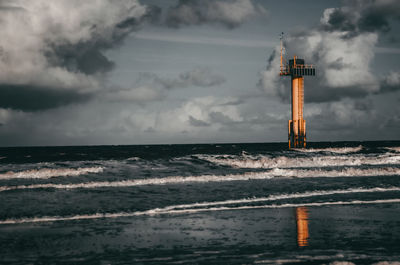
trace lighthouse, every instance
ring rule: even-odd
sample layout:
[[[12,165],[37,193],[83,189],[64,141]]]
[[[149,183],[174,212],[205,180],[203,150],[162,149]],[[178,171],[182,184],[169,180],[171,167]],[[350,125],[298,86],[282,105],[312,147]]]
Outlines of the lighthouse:
[[[304,76],[315,76],[315,69],[313,65],[305,64],[305,60],[295,56],[287,62],[284,57],[285,49],[283,46],[283,32],[280,41],[280,76],[291,76],[291,120],[288,121],[288,141],[289,149],[296,148],[306,148],[306,122],[303,117],[304,97]]]

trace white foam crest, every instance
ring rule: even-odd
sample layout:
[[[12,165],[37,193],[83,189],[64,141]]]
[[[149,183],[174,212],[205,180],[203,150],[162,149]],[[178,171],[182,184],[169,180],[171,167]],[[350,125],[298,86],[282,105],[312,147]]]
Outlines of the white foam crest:
[[[142,159],[138,157],[131,157],[126,159],[128,161],[138,161]]]
[[[4,173],[0,174],[0,180],[19,179],[46,179],[54,177],[72,176],[76,176],[89,173],[99,173],[103,171],[102,167],[82,167],[78,168],[50,168],[32,169],[23,171],[15,172],[11,171]]]
[[[384,155],[372,156],[359,155],[349,156],[325,156],[303,157],[293,157],[281,156],[277,157],[261,156],[250,156],[224,157],[213,155],[209,155],[197,156],[201,159],[206,160],[215,164],[232,166],[238,168],[286,168],[309,167],[324,167],[347,166],[378,165],[396,165],[400,164],[400,155],[390,154],[382,154]]]
[[[376,263],[372,263],[372,265],[400,265],[400,262],[398,261],[380,261]]]
[[[300,193],[285,194],[273,195],[266,197],[252,198],[248,198],[233,200],[229,200],[213,202],[205,202],[189,204],[185,204],[169,206],[164,208],[165,210],[180,209],[200,207],[205,207],[222,205],[237,204],[252,203],[259,202],[274,201],[288,199],[294,199],[312,197],[332,195],[342,194],[363,193],[387,192],[400,191],[400,187],[396,187],[384,188],[377,187],[368,189],[362,188],[357,188],[338,190],[315,191]]]
[[[385,147],[385,149],[390,150],[388,151],[400,152],[400,147]]]
[[[98,213],[90,215],[60,216],[48,216],[28,218],[0,220],[0,224],[16,224],[27,223],[50,222],[61,221],[82,220],[106,218],[130,217],[139,216],[149,216],[171,214],[188,214],[205,212],[222,211],[245,210],[276,208],[285,208],[308,207],[333,206],[338,205],[346,205],[371,204],[400,203],[400,199],[386,199],[384,200],[379,200],[363,201],[359,200],[347,201],[325,202],[307,203],[297,203],[277,204],[253,206],[222,207],[202,208],[172,210],[163,208],[158,208],[144,211],[109,213]]]
[[[349,147],[331,148],[316,148],[292,149],[299,152],[313,153],[311,152],[328,152],[342,154],[353,153],[361,151],[364,148],[362,147],[364,146],[360,145],[356,147]]]
[[[369,169],[351,168],[344,168],[340,170],[324,170],[320,169],[314,170],[307,170],[303,169],[299,170],[295,169],[274,169],[264,172],[249,172],[242,174],[218,175],[183,176],[174,176],[162,178],[156,178],[140,179],[116,181],[95,182],[91,182],[68,184],[55,184],[51,183],[45,184],[18,185],[14,186],[4,186],[0,187],[0,192],[10,190],[47,188],[62,189],[75,189],[84,188],[86,189],[107,187],[105,188],[120,187],[128,187],[148,185],[159,185],[174,184],[195,183],[218,182],[240,181],[257,180],[262,180],[280,177],[308,178],[313,177],[354,177],[377,176],[385,176],[400,175],[400,168],[390,167],[384,168]]]
[[[356,265],[355,263],[348,261],[334,261],[330,263],[328,264],[330,265]]]

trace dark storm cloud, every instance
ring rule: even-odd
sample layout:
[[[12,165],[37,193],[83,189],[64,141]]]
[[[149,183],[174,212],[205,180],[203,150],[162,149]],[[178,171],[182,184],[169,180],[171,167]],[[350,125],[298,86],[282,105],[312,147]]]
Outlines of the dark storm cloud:
[[[91,2],[74,0],[68,1],[22,0],[18,2],[2,0],[0,4],[1,17],[0,22],[0,84],[0,89],[4,89],[3,94],[7,94],[8,101],[1,100],[0,107],[15,108],[23,110],[45,109],[75,102],[81,102],[81,95],[95,94],[104,89],[105,74],[114,68],[115,63],[105,56],[104,52],[121,44],[130,33],[137,30],[146,22],[177,27],[181,25],[197,25],[207,23],[215,23],[222,24],[230,28],[236,27],[251,17],[266,11],[262,7],[254,4],[250,0],[202,1],[178,1],[177,5],[168,9],[163,7],[168,12],[162,16],[162,8],[152,5],[145,6],[134,0],[113,1],[109,0]],[[208,69],[195,69],[194,71],[183,73],[176,79],[154,78],[158,84],[168,89],[191,86],[207,87],[219,85],[225,82],[225,78],[211,73]],[[160,99],[159,91],[150,91],[142,87],[136,92],[142,92],[146,95],[133,96],[136,100]],[[44,99],[26,108],[17,97],[26,98],[36,92]],[[14,94],[10,92],[9,87],[18,87]],[[130,93],[128,89],[122,89],[125,94]],[[44,101],[52,99],[53,103]],[[56,96],[67,97],[57,99]]]
[[[390,28],[389,23],[386,16],[391,14],[385,12],[383,13],[379,12],[374,8],[367,10],[363,15],[359,22],[359,29],[362,31],[375,31],[377,30],[386,32],[390,30]]]
[[[323,19],[323,27],[327,30],[331,30],[348,31],[350,35],[364,32],[370,32],[379,31],[386,32],[391,30],[389,20],[392,19],[400,19],[400,2],[396,0],[373,0],[357,1],[353,0],[353,1],[344,2],[348,5],[338,8],[330,8],[325,11]]]
[[[47,58],[50,64],[56,66],[60,66],[65,68],[71,72],[81,72],[88,75],[92,75],[98,73],[105,73],[111,71],[114,67],[115,64],[102,54],[101,49],[98,45],[94,46],[87,44],[80,44],[76,45],[67,45],[55,47],[52,51],[47,54]]]
[[[115,64],[106,57],[103,53],[105,50],[113,48],[121,44],[126,37],[133,31],[137,30],[146,20],[156,20],[160,11],[155,7],[147,8],[147,13],[140,17],[130,16],[122,20],[111,28],[111,33],[105,38],[94,35],[87,40],[75,43],[50,43],[51,47],[46,54],[50,63],[57,66],[64,67],[70,71],[75,72],[81,72],[90,75],[108,72],[112,70]],[[93,32],[97,30],[96,28],[100,26],[93,22],[92,27]]]
[[[179,27],[183,25],[199,25],[209,23],[221,24],[229,28],[235,28],[250,18],[260,13],[264,14],[266,12],[264,8],[258,5],[253,4],[250,0],[227,0],[223,1],[205,0],[179,0],[176,6],[173,7],[168,10],[166,18],[166,24],[171,27]]]
[[[26,111],[39,111],[58,107],[72,103],[87,101],[92,96],[89,94],[82,94],[72,90],[63,90],[25,85],[12,85],[0,84],[0,107]]]
[[[34,1],[22,0],[20,1],[0,1],[0,8],[1,15],[0,24],[0,77],[0,95],[4,95],[0,101],[0,107],[20,109],[26,111],[52,108],[88,99],[88,95],[103,88],[104,74],[113,69],[114,63],[104,55],[104,51],[113,48],[118,45],[133,31],[137,30],[143,22],[155,19],[159,12],[157,8],[143,6],[136,0],[113,1],[109,0],[97,1],[52,1],[38,0]],[[24,103],[24,99],[34,98],[35,100]]]
[[[354,12],[353,15],[350,10],[334,9],[330,10],[332,11],[328,16],[326,25],[324,25],[325,29],[332,30],[348,31],[352,31],[356,30],[356,26],[354,21],[353,20],[354,16]]]

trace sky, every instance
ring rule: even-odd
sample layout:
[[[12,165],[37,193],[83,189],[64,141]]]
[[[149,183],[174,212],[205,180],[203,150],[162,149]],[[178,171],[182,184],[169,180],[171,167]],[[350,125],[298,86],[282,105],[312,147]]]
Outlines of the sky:
[[[53,0],[0,0],[0,133],[0,146],[103,145],[262,142],[287,142],[287,124],[290,117],[290,78],[279,76],[279,35],[284,32],[285,58],[297,56],[316,67],[317,77],[305,77],[305,97],[304,116],[307,122],[307,141],[337,141],[400,140],[400,2],[396,0],[305,1],[231,0]]]

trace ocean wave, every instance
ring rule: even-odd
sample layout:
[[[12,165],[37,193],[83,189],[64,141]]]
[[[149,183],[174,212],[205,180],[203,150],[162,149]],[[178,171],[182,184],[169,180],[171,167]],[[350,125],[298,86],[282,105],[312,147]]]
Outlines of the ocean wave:
[[[54,177],[72,176],[76,176],[89,173],[99,173],[103,171],[103,167],[85,167],[81,168],[50,168],[32,169],[23,171],[15,172],[11,171],[4,173],[0,174],[0,180],[19,179],[46,179]]]
[[[397,152],[400,152],[400,147],[385,147],[386,150]]]
[[[96,182],[91,182],[68,184],[35,184],[27,185],[5,186],[0,187],[0,191],[27,189],[52,188],[55,189],[76,189],[83,188],[87,189],[94,188],[103,188],[128,187],[148,185],[157,185],[176,184],[195,183],[218,182],[240,181],[257,180],[263,180],[281,177],[308,178],[315,177],[356,177],[379,176],[387,176],[400,175],[400,168],[392,167],[386,167],[384,168],[367,169],[353,168],[344,168],[340,170],[325,170],[319,169],[315,170],[295,169],[274,169],[264,172],[249,172],[241,174],[217,175],[183,176],[175,176],[160,178],[137,179],[131,180]]]
[[[342,254],[338,254],[334,255],[318,255],[314,256],[306,255],[298,255],[293,257],[289,257],[285,259],[269,259],[257,260],[253,263],[258,264],[291,264],[296,263],[305,262],[312,263],[309,261],[314,261],[313,263],[317,261],[334,260],[334,261],[329,263],[329,265],[355,265],[354,263],[346,261],[335,261],[335,259],[343,259],[345,256]],[[327,263],[323,263],[321,264],[325,264]]]
[[[276,157],[243,155],[245,156],[219,155],[197,155],[198,158],[215,164],[231,166],[237,168],[281,168],[314,167],[325,167],[348,166],[375,165],[396,165],[400,164],[400,155],[392,154],[383,154],[376,156],[355,155],[351,156],[324,156],[302,157],[292,157],[282,156]]]
[[[400,265],[400,261],[380,261],[376,263],[372,263],[372,265]]]
[[[271,195],[267,197],[251,198],[246,198],[234,200],[229,200],[213,202],[204,202],[189,204],[185,204],[169,206],[164,208],[162,208],[166,210],[181,209],[191,208],[204,207],[223,205],[237,204],[256,203],[269,201],[273,201],[289,199],[294,199],[314,197],[333,195],[344,194],[364,193],[368,193],[387,192],[400,191],[400,187],[396,187],[384,188],[376,187],[367,189],[365,188],[357,188],[337,190],[322,190],[312,191],[301,193],[283,194]]]
[[[364,148],[362,147],[364,146],[360,145],[356,147],[349,147],[331,148],[316,148],[292,149],[293,150],[300,152],[312,153],[315,152],[326,152],[342,154],[353,153],[359,152]]]
[[[130,212],[108,213],[100,213],[69,216],[48,216],[28,218],[12,219],[0,220],[0,224],[16,224],[27,223],[50,222],[61,221],[84,220],[107,218],[132,217],[139,216],[147,216],[179,214],[189,214],[205,212],[225,211],[244,210],[266,209],[273,208],[285,208],[308,207],[318,207],[325,206],[346,205],[380,204],[395,203],[400,203],[400,199],[384,199],[380,200],[376,200],[362,201],[360,200],[346,201],[303,203],[270,204],[266,205],[249,206],[219,207],[204,208],[182,209],[157,208],[149,210]]]
[[[289,256],[285,259],[272,259],[274,258],[258,260],[254,261],[255,264],[284,264],[301,263],[299,262],[306,263],[314,263],[319,261],[324,263],[317,263],[320,264],[326,264],[326,262],[329,262],[329,265],[355,265],[355,263],[346,260],[344,259],[357,260],[363,259],[372,260],[376,260],[377,258],[376,256],[372,256],[365,254],[361,255],[354,253],[347,253],[341,250],[338,254],[334,255],[297,255]],[[396,261],[380,261],[375,263],[371,263],[371,265],[400,265],[400,262]]]
[[[355,263],[348,261],[333,261],[328,264],[330,265],[356,265]],[[327,258],[329,259],[329,256],[320,256],[320,260],[322,258],[328,259]],[[318,256],[317,255],[317,259],[310,259],[313,260],[318,260]],[[340,257],[342,255],[338,254],[340,255],[335,255]],[[359,259],[359,257],[356,257],[356,259]]]
[[[130,161],[138,161],[142,159],[139,157],[130,157],[125,160]]]

